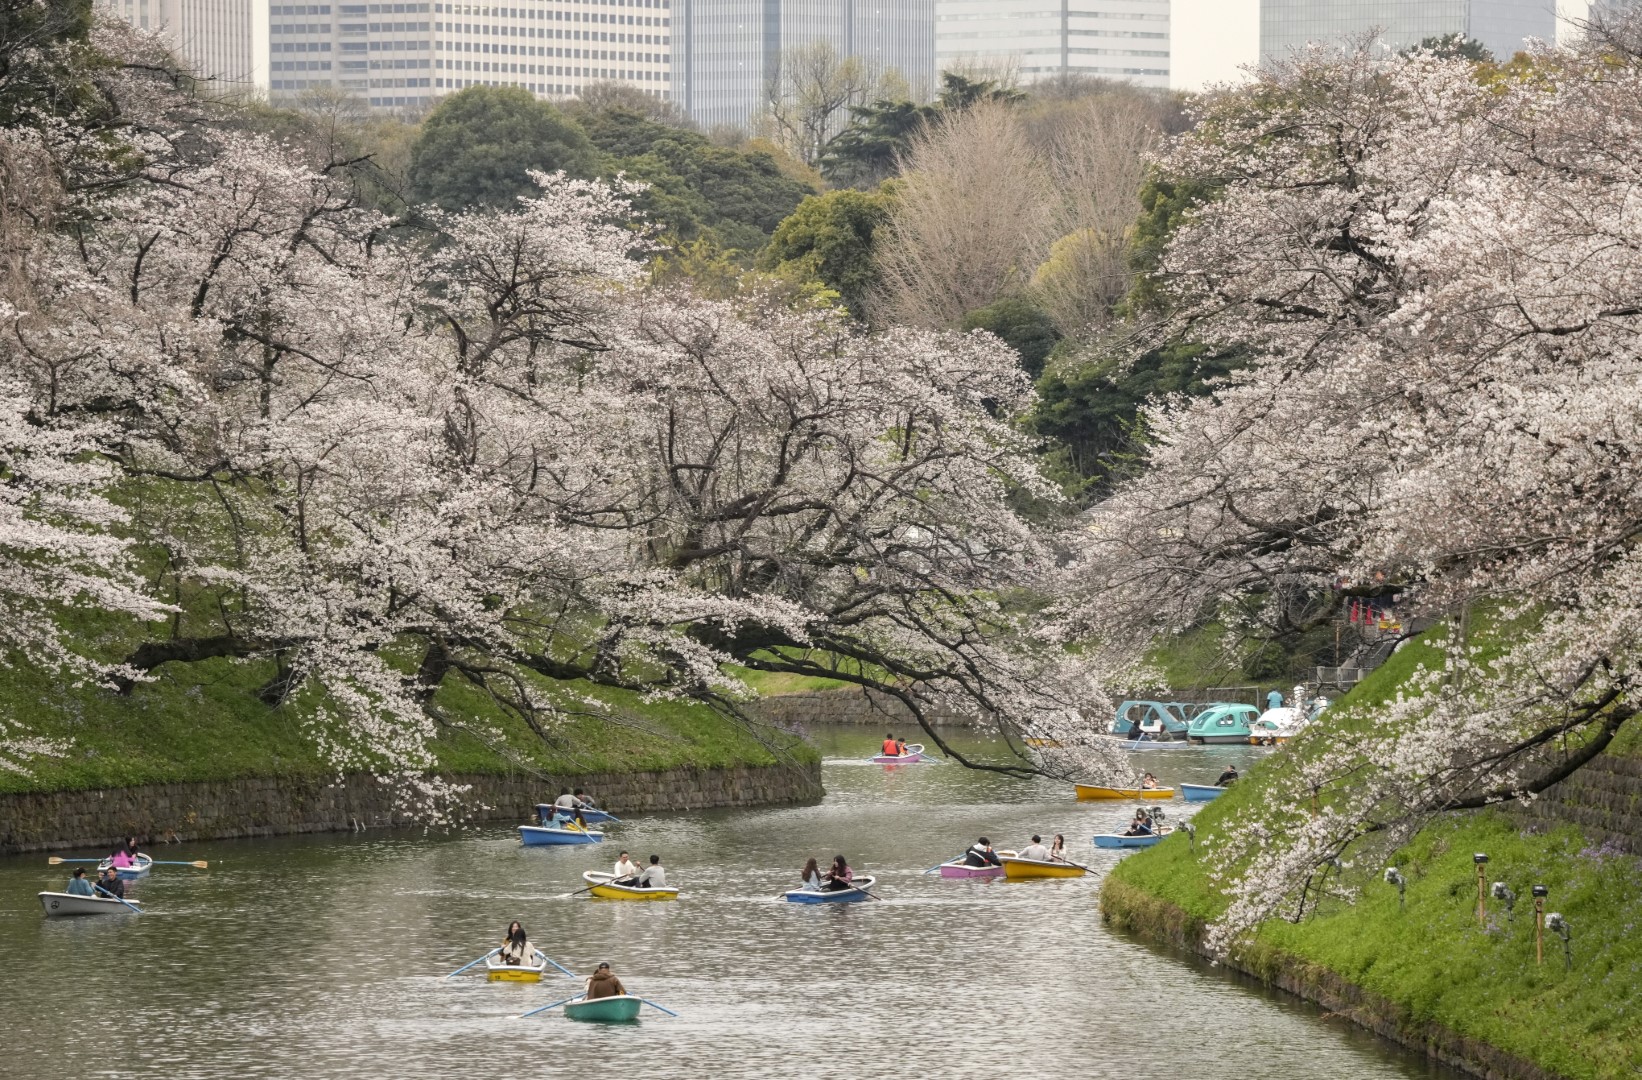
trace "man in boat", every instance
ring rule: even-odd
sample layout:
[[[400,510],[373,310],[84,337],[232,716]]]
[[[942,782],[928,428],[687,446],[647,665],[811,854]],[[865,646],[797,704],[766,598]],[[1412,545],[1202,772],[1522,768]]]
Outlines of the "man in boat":
[[[564,827],[574,822],[577,827],[585,831],[586,823],[581,813],[582,802],[566,787],[554,802],[554,812],[550,825],[554,827]]]
[[[901,756],[900,748],[903,744],[898,741],[892,733],[887,733],[881,748],[881,754],[885,756]]]
[[[1019,853],[1019,858],[1045,862],[1050,861],[1050,853],[1048,848],[1043,845],[1040,835],[1034,834],[1031,838],[1031,843]]]
[[[594,800],[586,794],[584,789],[576,788],[573,793],[576,803],[578,809],[590,809],[595,808],[596,804]]]
[[[653,854],[649,858],[649,864],[640,875],[638,881],[638,888],[666,888],[666,875],[659,855]]]
[[[1239,778],[1239,773],[1234,765],[1228,765],[1215,782],[1215,786],[1223,788]]]
[[[76,868],[73,872],[66,891],[71,895],[86,896],[96,896],[92,883],[85,876],[84,868]]]
[[[624,886],[634,886],[638,884],[640,877],[640,868],[632,862],[627,851],[623,850],[614,866],[612,884]]]
[[[120,900],[125,898],[125,887],[119,876],[118,870],[111,865],[104,873],[102,877],[97,883],[96,887],[99,892]]]
[[[614,974],[608,962],[601,962],[593,975],[588,978],[585,996],[589,1000],[601,998],[627,995],[627,991],[619,979]]]
[[[983,836],[965,852],[964,864],[972,867],[1001,866],[1001,861],[987,838]]]
[[[1147,836],[1153,834],[1153,824],[1149,814],[1143,808],[1136,810],[1135,816],[1130,825],[1123,835],[1130,836]]]

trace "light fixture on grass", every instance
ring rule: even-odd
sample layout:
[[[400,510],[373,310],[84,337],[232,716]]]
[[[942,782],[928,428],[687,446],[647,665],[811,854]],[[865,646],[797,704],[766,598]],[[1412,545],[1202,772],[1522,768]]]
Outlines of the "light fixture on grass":
[[[1397,888],[1399,897],[1399,908],[1403,910],[1405,903],[1406,880],[1397,867],[1392,866],[1385,869],[1383,876],[1383,880]]]
[[[1546,921],[1545,908],[1545,901],[1548,894],[1548,888],[1541,884],[1536,884],[1531,887],[1531,893],[1534,899],[1536,928],[1536,963],[1543,965],[1543,935]]]
[[[1478,852],[1472,856],[1477,869],[1477,905],[1476,909],[1479,925],[1486,925],[1486,865],[1490,858],[1487,854]]]
[[[1491,887],[1491,894],[1495,899],[1503,901],[1506,905],[1508,921],[1514,921],[1514,903],[1517,896],[1504,882],[1494,882]]]
[[[1571,969],[1571,927],[1567,920],[1558,912],[1550,912],[1545,917],[1545,927],[1560,937],[1563,943],[1566,969]]]

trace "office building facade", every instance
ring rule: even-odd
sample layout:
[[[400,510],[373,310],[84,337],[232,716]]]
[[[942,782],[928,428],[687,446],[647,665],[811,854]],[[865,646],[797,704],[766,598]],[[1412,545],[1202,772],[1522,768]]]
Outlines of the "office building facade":
[[[938,0],[936,16],[937,61],[941,70],[1018,78],[1024,84],[1063,75],[1088,75],[1158,88],[1168,88],[1170,71],[1170,0]]]
[[[860,57],[874,74],[894,69],[903,76],[915,95],[927,95],[936,84],[935,11],[937,0],[674,0],[673,72],[674,98],[701,125],[749,127],[763,106],[772,81],[779,79],[783,54],[798,47],[827,42],[842,57]]]
[[[1391,50],[1402,50],[1430,38],[1457,34],[1478,41],[1499,59],[1509,59],[1531,38],[1555,43],[1557,30],[1554,0],[1260,0],[1260,54],[1262,61],[1281,60],[1312,42],[1346,42],[1378,31],[1378,40]]]
[[[250,0],[98,0],[97,6],[138,27],[159,32],[167,38],[176,54],[215,91],[228,92],[266,93],[268,89],[269,11],[267,3]]]

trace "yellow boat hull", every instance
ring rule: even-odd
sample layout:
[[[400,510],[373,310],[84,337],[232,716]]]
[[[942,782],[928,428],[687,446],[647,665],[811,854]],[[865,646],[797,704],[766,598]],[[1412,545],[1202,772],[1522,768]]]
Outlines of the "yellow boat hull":
[[[489,981],[517,982],[522,983],[536,983],[541,981],[542,974],[540,971],[524,968],[511,970],[493,969],[488,972]]]
[[[1021,880],[1039,878],[1071,878],[1082,877],[1086,872],[1082,867],[1060,863],[1046,863],[1033,860],[1012,859],[1005,857],[1003,861],[1005,878],[1009,880]]]
[[[1123,800],[1146,799],[1169,799],[1175,797],[1176,789],[1169,787],[1149,789],[1133,788],[1118,788],[1079,784],[1075,786],[1078,800]]]
[[[673,900],[677,898],[680,890],[671,888],[659,889],[638,889],[608,885],[599,885],[591,888],[590,892],[592,896],[605,899],[648,901]]]

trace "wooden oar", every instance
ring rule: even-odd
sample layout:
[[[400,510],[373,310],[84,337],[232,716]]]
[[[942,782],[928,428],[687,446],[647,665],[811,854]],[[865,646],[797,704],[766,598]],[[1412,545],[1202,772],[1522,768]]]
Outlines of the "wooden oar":
[[[150,865],[171,865],[188,866],[203,869],[209,868],[206,860],[185,861],[159,860],[151,860]]]
[[[678,1017],[678,1014],[647,999],[639,998],[640,1001],[657,1009],[670,1016]]]
[[[945,860],[922,872],[924,874],[932,873],[951,862],[955,862],[965,858],[967,853],[959,856],[953,860]]]
[[[66,858],[53,856],[48,858],[48,865],[57,865],[67,863],[100,863],[103,859],[98,857],[86,858]]]
[[[473,967],[487,960],[488,958],[501,952],[501,948],[499,947],[488,952],[477,959],[467,964],[446,976],[445,978],[450,978],[460,974]]]
[[[534,951],[543,958],[546,962],[559,970],[568,977],[577,977],[568,969],[554,961],[538,948]]]
[[[585,996],[585,992],[566,999],[520,1014],[519,1018],[526,1018],[581,999]]]
[[[99,892],[110,898],[115,899],[135,913],[142,914],[141,910],[135,906],[129,903],[121,897],[116,896],[101,886],[93,883],[94,889]]]
[[[873,893],[867,889],[850,883],[849,890],[858,891],[876,900],[882,901],[882,898]],[[833,890],[836,891],[845,891],[843,890]]]

